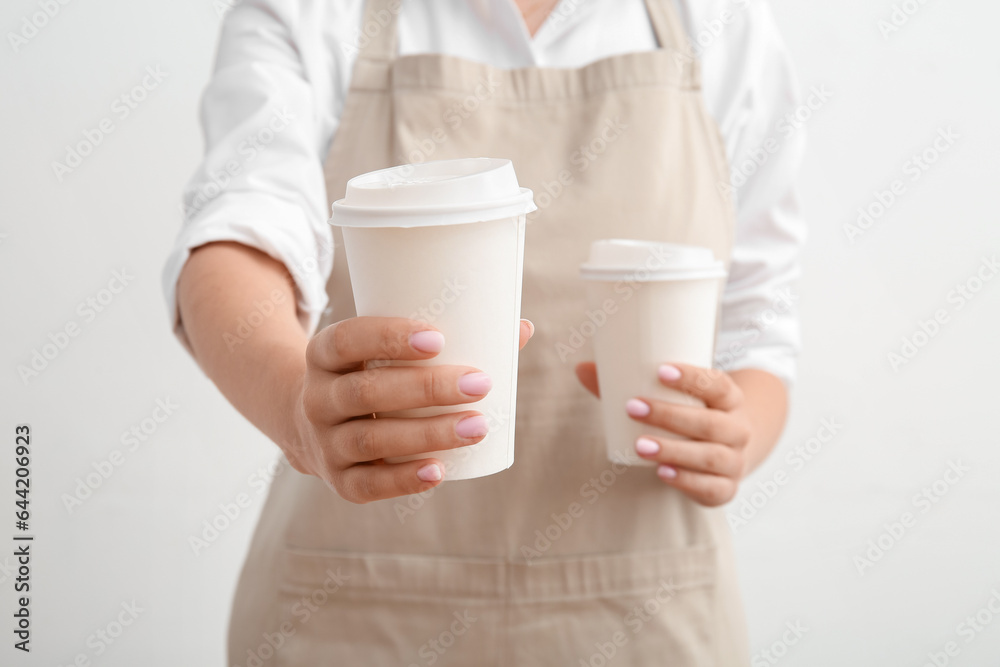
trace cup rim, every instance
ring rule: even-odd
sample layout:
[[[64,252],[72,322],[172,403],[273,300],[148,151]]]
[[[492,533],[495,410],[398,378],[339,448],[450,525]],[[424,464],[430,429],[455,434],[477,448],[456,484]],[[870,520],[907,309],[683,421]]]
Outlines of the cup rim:
[[[443,204],[403,207],[363,207],[346,205],[343,198],[332,204],[333,215],[327,222],[333,226],[370,228],[377,227],[412,227],[435,226],[483,222],[524,215],[537,209],[531,189],[520,187],[518,195],[499,200],[453,204]]]

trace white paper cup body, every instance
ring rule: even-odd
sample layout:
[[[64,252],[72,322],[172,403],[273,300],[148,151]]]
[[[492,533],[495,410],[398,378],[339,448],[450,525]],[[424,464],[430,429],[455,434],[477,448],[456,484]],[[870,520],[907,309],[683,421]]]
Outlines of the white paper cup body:
[[[526,213],[535,209],[531,191],[519,187],[510,160],[470,158],[406,165],[364,174],[349,181],[345,198],[334,203],[331,223],[341,227],[358,316],[403,317],[426,322],[445,335],[443,351],[427,361],[395,361],[393,350],[367,364],[369,368],[380,365],[460,365],[473,367],[491,376],[492,388],[484,398],[472,403],[377,413],[376,418],[416,418],[476,409],[486,417],[490,431],[479,443],[459,448],[386,459],[390,463],[435,457],[445,464],[445,481],[481,477],[505,470],[513,464],[523,256]]]
[[[469,479],[494,474],[512,466],[514,458],[514,431],[519,337],[519,323],[525,215],[480,223],[406,228],[343,228],[345,244],[358,316],[406,317],[427,322],[443,333],[446,342],[443,350],[430,361],[392,362],[392,365],[467,365],[488,373],[494,385],[481,401],[451,406],[378,413],[376,418],[422,417],[473,409],[482,412],[489,424],[489,434],[477,444],[456,449],[388,459],[390,463],[434,457],[445,463],[445,480]]]
[[[609,460],[637,466],[656,466],[654,462],[640,458],[635,451],[636,440],[643,435],[660,435],[666,437],[686,439],[682,436],[633,420],[624,409],[629,399],[644,397],[688,405],[704,407],[704,402],[666,386],[658,380],[658,369],[663,363],[677,362],[706,367],[712,367],[720,282],[725,275],[719,262],[712,271],[690,271],[657,277],[655,272],[641,272],[642,281],[626,274],[600,279],[590,276],[585,282],[591,321],[597,320],[593,337],[605,440]]]

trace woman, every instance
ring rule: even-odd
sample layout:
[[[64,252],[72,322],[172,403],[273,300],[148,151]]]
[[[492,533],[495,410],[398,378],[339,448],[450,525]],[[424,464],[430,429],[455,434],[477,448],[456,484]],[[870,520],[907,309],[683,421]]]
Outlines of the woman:
[[[562,0],[407,0],[245,0],[228,15],[202,113],[209,152],[186,194],[187,221],[164,275],[178,336],[231,402],[281,448],[293,470],[276,477],[242,573],[230,622],[230,665],[523,665],[528,664],[745,665],[749,655],[728,526],[720,506],[732,498],[741,479],[770,453],[783,426],[798,337],[789,288],[803,234],[791,186],[803,138],[779,129],[795,95],[786,56],[765,5],[709,0]],[[393,164],[479,155],[512,158],[520,183],[534,190],[540,210],[529,219],[524,264],[524,321],[518,388],[516,461],[512,469],[491,477],[442,485],[447,470],[434,458],[389,465],[381,458],[473,444],[483,437],[488,419],[474,409],[491,382],[475,368],[443,366],[359,373],[368,359],[431,359],[447,342],[430,324],[404,319],[355,317],[346,262],[325,220],[349,177]],[[659,467],[631,469],[606,461],[595,399],[598,384],[587,346],[567,356],[564,345],[587,311],[577,271],[591,241],[611,236],[707,245],[729,265],[715,370],[663,362],[659,381],[702,399],[707,408],[675,406],[639,396],[621,408],[641,423],[668,428],[691,439],[641,438],[635,448]],[[366,418],[378,410],[469,403],[469,410],[434,418],[401,420]],[[740,161],[731,178],[726,155]]]

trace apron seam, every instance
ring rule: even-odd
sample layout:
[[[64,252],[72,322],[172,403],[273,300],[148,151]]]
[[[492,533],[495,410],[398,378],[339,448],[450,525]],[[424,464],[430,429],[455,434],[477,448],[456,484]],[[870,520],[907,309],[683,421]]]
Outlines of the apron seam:
[[[683,85],[660,82],[656,83],[614,86],[607,89],[584,94],[575,94],[560,96],[549,95],[536,97],[530,96],[514,95],[507,97],[496,95],[489,99],[490,103],[508,101],[513,106],[526,106],[530,103],[536,104],[557,103],[567,101],[588,100],[614,93],[626,91],[661,90],[674,90],[684,93],[698,93],[700,89],[691,85]],[[394,91],[401,91],[411,93],[435,92],[461,94],[470,94],[470,89],[417,85],[400,84],[393,87]]]

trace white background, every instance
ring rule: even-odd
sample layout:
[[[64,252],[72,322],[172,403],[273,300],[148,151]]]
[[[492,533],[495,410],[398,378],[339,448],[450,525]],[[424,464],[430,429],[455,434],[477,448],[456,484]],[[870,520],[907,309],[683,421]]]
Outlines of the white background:
[[[950,640],[961,649],[950,665],[993,666],[1000,652],[1000,616],[975,635],[956,635],[958,625],[1000,591],[1000,451],[996,424],[1000,277],[987,283],[960,311],[947,295],[1000,250],[996,204],[1000,57],[1000,4],[983,0],[928,1],[897,31],[885,38],[877,26],[894,8],[888,0],[823,3],[774,0],[774,10],[795,60],[803,88],[825,85],[834,97],[808,120],[810,147],[800,186],[811,230],[800,291],[805,343],[789,426],[776,454],[746,483],[731,512],[756,499],[758,511],[736,534],[754,652],[781,642],[788,622],[809,628],[793,646],[774,646],[781,665],[919,666]],[[11,649],[12,580],[7,546],[1,550],[3,664],[65,665],[83,652],[98,665],[221,665],[230,596],[262,499],[251,477],[273,459],[274,449],[233,411],[171,336],[160,290],[159,271],[179,225],[179,191],[200,157],[197,101],[210,70],[219,20],[212,0],[129,3],[83,0],[69,3],[19,52],[0,44],[0,126],[4,136],[0,170],[0,259],[2,362],[0,366],[0,438],[13,442],[14,425],[27,422],[33,426],[33,648],[30,660]],[[116,129],[60,184],[50,165],[104,117],[115,119]],[[243,492],[253,505],[197,557],[187,539]],[[22,383],[16,369],[71,320],[82,329],[39,376]],[[849,243],[843,228],[896,179],[904,180],[907,191],[862,235]],[[61,498],[117,448],[125,460],[82,505],[68,512]],[[940,308],[949,319],[910,362],[894,370],[886,357]],[[119,121],[110,105],[142,80],[146,66],[158,66],[169,75],[129,117]],[[906,160],[930,147],[940,128],[952,128],[961,138],[915,183],[904,172]],[[152,414],[158,398],[180,406],[135,452],[121,446],[120,435]],[[860,574],[855,559],[907,510],[916,521],[883,556]],[[133,601],[144,611],[100,657],[86,639]],[[123,268],[135,278],[92,322],[77,312],[78,303],[96,294]],[[925,513],[912,499],[958,462],[971,468]],[[818,433],[823,418],[844,426],[800,469],[785,457]],[[6,443],[0,461],[4,543],[12,530],[12,451]],[[0,14],[4,36],[38,8],[35,1],[9,0]],[[772,497],[752,495],[779,470],[788,476]]]

